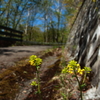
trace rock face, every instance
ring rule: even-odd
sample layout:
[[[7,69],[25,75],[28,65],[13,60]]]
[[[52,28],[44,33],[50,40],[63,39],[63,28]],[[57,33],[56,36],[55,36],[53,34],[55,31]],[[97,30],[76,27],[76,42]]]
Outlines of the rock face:
[[[70,56],[73,56],[75,60],[76,59],[79,62],[82,67],[86,66],[91,67],[91,68],[94,73],[92,80],[92,85],[97,87],[96,91],[96,95],[100,95],[100,90],[99,92],[100,88],[100,0],[84,0],[84,2],[81,7],[76,19],[71,30],[71,32],[68,39],[65,49],[68,51],[69,51]]]

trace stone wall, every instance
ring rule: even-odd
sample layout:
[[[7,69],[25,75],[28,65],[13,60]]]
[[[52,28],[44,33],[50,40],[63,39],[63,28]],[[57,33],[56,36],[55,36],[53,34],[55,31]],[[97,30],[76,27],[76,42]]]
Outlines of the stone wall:
[[[82,67],[87,66],[92,68],[92,70],[94,73],[92,80],[92,85],[97,87],[97,90],[96,91],[100,90],[100,4],[100,0],[96,0],[96,2],[93,2],[93,0],[85,0],[83,5],[82,6],[76,19],[70,33],[65,49],[70,52],[69,53],[70,55],[68,56],[74,57],[74,59],[78,61],[81,65]],[[100,91],[99,92],[95,92],[97,93],[96,95],[100,94]]]

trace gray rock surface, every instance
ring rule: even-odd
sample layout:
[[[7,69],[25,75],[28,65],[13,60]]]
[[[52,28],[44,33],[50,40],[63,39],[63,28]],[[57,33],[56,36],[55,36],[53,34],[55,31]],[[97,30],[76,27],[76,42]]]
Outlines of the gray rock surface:
[[[96,0],[96,2],[93,2],[93,0],[84,0],[84,2],[81,8],[74,24],[72,28],[66,45],[65,49],[68,53],[69,51],[69,56],[72,57],[73,55],[73,59],[77,60],[80,64],[82,67],[87,66],[87,67],[91,67],[92,71],[94,74],[92,79],[92,83],[93,87],[96,87],[95,91],[95,95],[100,95],[100,91],[99,93],[100,88],[99,83],[100,85],[100,0]],[[97,96],[99,97],[100,97],[100,96]],[[91,99],[90,97],[89,99]],[[98,99],[100,100],[100,98]]]

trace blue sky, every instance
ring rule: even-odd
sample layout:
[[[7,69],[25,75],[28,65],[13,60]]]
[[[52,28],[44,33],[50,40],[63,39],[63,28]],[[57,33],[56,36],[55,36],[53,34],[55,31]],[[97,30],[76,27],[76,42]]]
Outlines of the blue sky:
[[[34,6],[29,6],[29,8],[27,9],[28,10],[23,13],[23,18],[20,22],[20,23],[27,24],[28,20],[28,18],[30,18],[30,16],[28,16],[28,13],[30,13],[31,17],[31,21],[28,23],[32,26],[43,26],[41,28],[43,31],[43,27],[46,22],[45,23],[44,18],[45,14],[43,10],[43,13],[41,13],[41,9],[38,10],[37,9],[37,8],[38,7],[34,8],[36,6],[33,5]],[[57,17],[58,16],[54,15],[55,11],[57,13],[61,13],[62,15],[66,13],[66,11],[63,4],[57,1],[62,1],[60,0],[52,0],[50,1],[51,3],[54,2],[54,4],[52,6],[48,7],[49,8],[44,10],[47,11],[45,10],[49,11],[47,13],[49,14],[46,15],[48,23],[48,24],[52,21],[54,21],[56,24],[58,21]],[[65,17],[61,17],[61,22],[64,22],[62,21],[66,22],[66,18]],[[12,7],[13,5],[14,9],[16,9],[17,3],[13,2]],[[8,0],[5,0],[1,2],[6,2],[2,4],[8,5],[7,4]],[[14,18],[12,16],[14,12],[13,11],[15,10],[12,9],[11,15],[10,13],[11,18]],[[22,6],[20,6],[19,9],[22,10]],[[26,0],[22,0],[25,1],[24,3],[28,1]],[[36,14],[35,16],[35,11],[36,9],[37,11],[36,10]],[[63,26],[61,23],[60,27]],[[17,17],[21,17],[19,16],[17,15]],[[28,3],[30,3],[29,1]],[[53,11],[54,13],[52,13]],[[29,9],[29,12],[28,11]]]

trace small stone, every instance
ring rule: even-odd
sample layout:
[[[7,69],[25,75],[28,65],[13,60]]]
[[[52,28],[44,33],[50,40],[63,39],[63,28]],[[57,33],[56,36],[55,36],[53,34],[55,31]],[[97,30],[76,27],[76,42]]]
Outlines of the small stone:
[[[24,93],[28,92],[24,90],[23,93]]]

